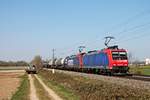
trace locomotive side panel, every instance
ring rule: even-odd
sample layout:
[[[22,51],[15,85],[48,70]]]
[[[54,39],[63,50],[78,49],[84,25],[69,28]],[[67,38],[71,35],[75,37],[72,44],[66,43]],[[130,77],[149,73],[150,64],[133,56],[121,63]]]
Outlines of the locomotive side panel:
[[[88,54],[84,55],[83,58],[83,64],[84,68],[96,68],[101,69],[99,68],[107,69],[109,64],[109,60],[106,53],[100,52],[101,53]]]

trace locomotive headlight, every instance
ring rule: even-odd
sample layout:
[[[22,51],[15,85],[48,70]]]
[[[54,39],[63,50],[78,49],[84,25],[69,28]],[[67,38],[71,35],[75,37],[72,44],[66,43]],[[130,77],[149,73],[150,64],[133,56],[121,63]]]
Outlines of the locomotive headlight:
[[[113,66],[116,66],[116,64],[113,64]]]

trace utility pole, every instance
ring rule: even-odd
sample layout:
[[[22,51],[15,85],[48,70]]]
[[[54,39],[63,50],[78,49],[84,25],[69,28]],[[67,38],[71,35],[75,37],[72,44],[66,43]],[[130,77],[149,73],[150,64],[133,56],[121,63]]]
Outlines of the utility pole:
[[[52,58],[54,61],[55,53],[55,49],[52,49]]]
[[[54,61],[55,57],[54,59],[55,55],[55,49],[53,47],[52,52],[52,66],[54,66]],[[53,68],[52,71],[53,75],[55,72],[55,70]]]

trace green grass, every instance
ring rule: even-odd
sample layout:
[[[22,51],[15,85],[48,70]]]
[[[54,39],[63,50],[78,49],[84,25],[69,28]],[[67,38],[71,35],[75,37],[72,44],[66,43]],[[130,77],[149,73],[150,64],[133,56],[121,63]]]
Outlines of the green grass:
[[[146,75],[150,75],[150,69],[143,69],[143,73]]]
[[[40,100],[51,100],[48,94],[43,87],[35,77],[34,75],[34,82],[36,90],[36,92]]]
[[[65,100],[79,100],[79,97],[75,95],[72,91],[66,88],[62,85],[54,81],[52,81],[48,79],[47,78],[46,76],[45,78],[41,72],[39,73],[40,75],[39,76],[48,87],[49,87],[54,91],[61,97]]]
[[[14,93],[11,99],[12,100],[29,100],[29,95],[30,87],[29,80],[27,74],[25,74],[20,78],[22,78],[21,83],[21,84],[15,94]]]
[[[130,66],[130,70],[129,70],[131,73],[145,75],[150,75],[150,66]]]

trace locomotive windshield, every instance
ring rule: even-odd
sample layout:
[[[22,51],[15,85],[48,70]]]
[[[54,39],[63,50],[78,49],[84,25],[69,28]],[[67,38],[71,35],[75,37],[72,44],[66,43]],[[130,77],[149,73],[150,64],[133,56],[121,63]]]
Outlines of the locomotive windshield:
[[[113,50],[112,55],[113,60],[127,60],[127,53],[126,52],[122,52],[118,51],[120,52],[116,51],[114,51]]]

